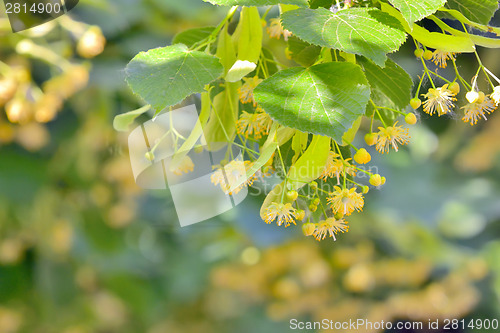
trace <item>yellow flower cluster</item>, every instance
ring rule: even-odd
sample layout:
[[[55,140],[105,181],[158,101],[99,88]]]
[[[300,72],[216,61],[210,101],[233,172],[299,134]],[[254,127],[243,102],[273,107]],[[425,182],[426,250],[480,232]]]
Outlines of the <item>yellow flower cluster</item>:
[[[258,107],[254,113],[249,113],[243,110],[236,124],[237,133],[243,135],[247,138],[252,135],[256,139],[260,139],[264,135],[268,134],[272,124],[272,119],[262,108]]]
[[[211,176],[211,180],[214,185],[220,185],[221,189],[227,194],[231,195],[239,193],[241,190],[247,186],[251,186],[255,180],[257,176],[253,175],[247,178],[246,171],[248,169],[251,167],[251,162],[247,161],[233,160],[224,166],[220,168],[213,172]]]

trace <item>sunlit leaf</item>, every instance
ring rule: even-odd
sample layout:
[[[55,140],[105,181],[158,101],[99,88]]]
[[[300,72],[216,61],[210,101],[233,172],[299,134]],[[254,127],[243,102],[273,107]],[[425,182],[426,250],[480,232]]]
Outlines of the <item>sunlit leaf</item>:
[[[349,129],[357,118],[365,112],[366,105],[369,99],[370,91],[368,83],[360,67],[354,64],[345,62],[333,62],[314,66],[307,68],[292,68],[284,70],[261,82],[254,92],[255,97],[259,104],[274,119],[281,124],[305,132],[329,136],[340,142],[343,134]]]
[[[288,29],[301,39],[315,45],[342,50],[346,52],[362,55],[371,59],[380,66],[384,65],[386,58],[386,54],[398,50],[405,40],[406,35],[402,26],[394,17],[375,8],[352,8],[334,13],[324,8],[313,9],[298,9],[281,14],[284,28]]]
[[[223,72],[223,68],[217,57],[202,52],[190,51],[184,44],[177,44],[171,46],[153,49],[146,52],[141,52],[132,59],[125,69],[126,79],[131,89],[153,107],[154,111],[159,112],[166,107],[178,104],[187,97],[193,94],[202,92],[205,86],[221,76]]]

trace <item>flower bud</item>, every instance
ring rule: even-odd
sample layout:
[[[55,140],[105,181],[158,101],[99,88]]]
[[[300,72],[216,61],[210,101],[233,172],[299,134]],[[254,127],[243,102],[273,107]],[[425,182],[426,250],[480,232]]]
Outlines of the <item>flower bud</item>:
[[[14,95],[17,89],[17,83],[14,79],[10,78],[7,78],[0,80],[0,106],[1,106],[11,99]]]
[[[314,232],[316,229],[316,224],[312,223],[306,223],[302,225],[302,230],[304,235],[307,236],[311,236]]]
[[[150,152],[146,152],[148,153],[145,153],[145,158],[150,161],[153,161],[155,158],[154,153]]]
[[[382,180],[380,175],[379,174],[375,174],[371,176],[369,181],[371,185],[376,186],[380,186],[382,184]]]
[[[317,210],[317,206],[313,204],[310,204],[309,207],[308,207],[311,212],[315,212]]]
[[[312,190],[316,190],[318,187],[318,186],[317,182],[313,181],[309,184],[309,185]]]
[[[457,95],[460,91],[460,84],[459,86],[458,82],[453,82],[449,85],[448,89],[455,95]]]
[[[24,123],[28,121],[31,117],[31,104],[26,100],[19,98],[17,98],[12,100],[6,104],[5,109],[7,116],[10,122],[15,123]]]
[[[410,125],[413,125],[417,123],[417,119],[415,114],[410,112],[405,117],[405,122]]]
[[[372,146],[376,144],[378,139],[378,137],[376,133],[367,133],[364,138],[367,145]]]
[[[304,219],[305,217],[305,211],[300,209],[296,211],[295,216],[297,221],[300,221]]]
[[[97,26],[93,26],[87,30],[78,42],[77,47],[77,51],[79,55],[85,58],[92,58],[98,55],[103,52],[106,42],[106,40],[102,33],[101,29]]]
[[[362,148],[358,150],[354,156],[354,160],[359,164],[365,164],[371,161],[371,155],[363,148]]]
[[[422,103],[420,99],[415,97],[416,98],[414,98],[410,100],[410,104],[413,109],[418,109],[421,105]]]
[[[37,122],[45,123],[53,120],[55,116],[62,106],[62,102],[59,96],[51,94],[45,94],[37,102],[35,106],[34,117]]]
[[[367,186],[362,186],[362,192],[363,194],[367,194],[369,191],[369,187]]]
[[[313,200],[312,204],[317,206],[318,205],[320,204],[320,200],[321,199],[317,198]]]
[[[286,192],[287,199],[291,201],[295,201],[296,200],[298,196],[298,192],[294,190],[293,190]]]
[[[422,49],[419,48],[415,50],[414,53],[415,57],[420,58],[423,56],[424,52]]]
[[[476,102],[479,103],[483,103],[485,98],[485,95],[481,90],[478,94],[478,98]]]
[[[429,50],[426,50],[423,54],[423,58],[426,60],[431,60],[433,56],[433,52]]]

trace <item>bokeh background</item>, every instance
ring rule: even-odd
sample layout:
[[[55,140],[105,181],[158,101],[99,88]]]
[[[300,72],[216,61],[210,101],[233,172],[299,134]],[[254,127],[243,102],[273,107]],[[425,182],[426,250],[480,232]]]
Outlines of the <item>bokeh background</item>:
[[[127,151],[127,133],[116,132],[112,126],[114,116],[142,106],[124,83],[123,68],[137,52],[168,45],[175,34],[187,28],[216,25],[226,11],[198,0],[83,0],[70,14],[33,30],[12,34],[1,4],[0,26],[0,332],[62,332],[66,333],[107,332],[189,333],[194,332],[289,332],[289,319],[305,321],[327,318],[336,321],[363,318],[373,321],[425,321],[439,319],[500,319],[500,111],[495,111],[488,121],[472,127],[460,121],[460,117],[426,117],[411,129],[412,143],[402,151],[385,156],[374,154],[373,163],[388,180],[385,186],[366,195],[364,213],[352,215],[350,233],[320,243],[302,236],[300,227],[282,228],[262,222],[257,214],[263,198],[253,191],[243,204],[218,218],[180,229],[169,191],[144,191],[135,185]],[[409,42],[393,58],[417,79],[421,69]],[[480,50],[484,64],[493,72],[500,75],[499,50]],[[477,68],[474,58],[464,54],[459,61],[461,73],[470,78]],[[447,332],[495,332],[478,328]]]

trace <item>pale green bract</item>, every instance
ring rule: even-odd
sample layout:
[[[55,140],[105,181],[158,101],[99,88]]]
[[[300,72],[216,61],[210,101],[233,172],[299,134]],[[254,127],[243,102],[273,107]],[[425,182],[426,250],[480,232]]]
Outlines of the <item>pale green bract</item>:
[[[417,1],[413,0],[389,0],[390,3],[395,7],[399,9],[405,19],[410,25],[415,22],[420,20],[434,13],[446,3],[446,0],[421,0]]]
[[[498,0],[448,0],[446,6],[448,8],[457,10],[463,14],[467,18],[475,22],[483,24],[488,24],[491,19],[499,6]]]
[[[335,13],[323,8],[313,9],[299,9],[286,12],[281,15],[284,28],[289,30],[299,38],[312,44],[330,48],[339,49],[346,52],[361,55],[371,59],[382,67],[387,59],[386,54],[398,50],[406,38],[406,34],[399,21],[390,15],[375,8],[353,8]]]
[[[333,62],[305,68],[298,67],[284,70],[263,81],[254,91],[254,96],[261,107],[275,120],[281,124],[302,131],[331,137],[339,143],[342,139],[342,135],[351,128],[356,119],[364,113],[370,96],[370,88],[361,68],[355,64],[344,62]]]
[[[134,93],[140,96],[158,112],[169,106],[176,105],[192,94],[204,91],[205,86],[220,77],[223,73],[223,67],[217,57],[196,51],[190,51],[183,43],[154,49],[139,54],[132,59],[125,69],[127,82]]]
[[[115,117],[113,121],[113,126],[115,130],[120,131],[128,131],[131,129],[128,127],[134,123],[135,119],[146,112],[150,109],[150,105],[147,105],[143,107],[126,113],[120,114]]]
[[[202,0],[208,2],[215,5],[228,6],[268,6],[281,4],[285,4],[296,5],[302,7],[308,7],[308,0]]]

